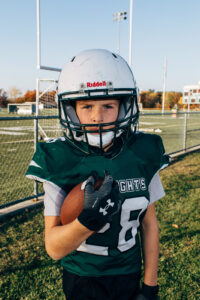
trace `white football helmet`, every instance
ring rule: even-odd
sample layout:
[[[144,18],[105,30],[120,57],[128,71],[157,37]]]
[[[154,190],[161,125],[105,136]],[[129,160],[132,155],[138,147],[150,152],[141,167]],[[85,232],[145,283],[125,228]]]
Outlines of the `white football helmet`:
[[[115,144],[120,138],[122,146],[129,136],[130,132],[135,130],[139,115],[138,102],[137,104],[138,91],[133,74],[128,64],[122,57],[107,50],[98,49],[87,50],[80,53],[64,66],[61,72],[58,83],[58,98],[59,116],[61,124],[65,129],[66,138],[75,146],[84,152],[90,154],[99,152],[101,156],[110,152],[105,150],[107,145]],[[108,99],[118,99],[120,102],[118,117],[115,122],[109,123],[98,124],[98,130],[95,135],[94,132],[87,129],[94,124],[81,124],[75,110],[75,101],[82,100],[105,100]],[[113,129],[104,129],[110,125],[114,125]],[[95,151],[94,147],[100,149]]]

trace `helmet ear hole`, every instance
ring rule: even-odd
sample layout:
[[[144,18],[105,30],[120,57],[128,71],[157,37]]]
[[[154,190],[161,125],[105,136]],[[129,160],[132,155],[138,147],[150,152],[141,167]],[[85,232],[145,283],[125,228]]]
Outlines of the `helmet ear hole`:
[[[76,113],[75,107],[75,103],[71,104],[73,103],[63,103],[63,109],[65,113],[73,123],[80,124],[79,118],[78,117]]]
[[[125,97],[122,98],[120,102],[118,117],[118,119],[116,120],[120,121],[127,117],[128,115],[129,110],[130,112],[131,102],[130,97],[125,96]]]

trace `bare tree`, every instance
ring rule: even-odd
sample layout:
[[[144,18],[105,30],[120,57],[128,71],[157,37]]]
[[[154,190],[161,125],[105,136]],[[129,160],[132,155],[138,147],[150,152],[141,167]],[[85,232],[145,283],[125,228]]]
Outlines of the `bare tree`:
[[[22,96],[22,92],[14,86],[10,88],[9,93],[10,102],[16,102],[17,98],[21,97]]]

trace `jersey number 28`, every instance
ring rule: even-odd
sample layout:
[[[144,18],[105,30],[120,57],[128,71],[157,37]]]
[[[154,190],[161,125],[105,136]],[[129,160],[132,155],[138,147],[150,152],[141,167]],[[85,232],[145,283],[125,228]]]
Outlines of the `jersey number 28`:
[[[131,198],[127,198],[123,203],[121,209],[121,214],[120,221],[121,229],[119,233],[117,249],[121,252],[127,251],[135,245],[135,237],[137,233],[137,230],[140,224],[139,220],[140,216],[146,209],[148,205],[148,201],[146,197],[142,196],[141,197]],[[109,247],[89,244],[85,241],[79,246],[77,250],[93,254],[100,255],[105,255],[105,256],[109,255]],[[110,224],[108,222],[97,234],[106,232],[110,228]],[[130,232],[128,240],[126,236],[128,232]]]

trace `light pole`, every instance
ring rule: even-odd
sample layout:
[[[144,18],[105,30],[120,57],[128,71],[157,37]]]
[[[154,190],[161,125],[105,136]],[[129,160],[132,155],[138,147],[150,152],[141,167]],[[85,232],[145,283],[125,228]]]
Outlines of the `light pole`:
[[[132,37],[133,33],[132,35],[133,29],[133,0],[130,0],[130,7],[129,12],[130,10],[129,25],[129,66],[132,67]]]
[[[121,12],[117,12],[113,14],[113,21],[117,21],[118,23],[118,53],[120,53],[120,24],[121,20],[126,20],[127,18],[127,13],[126,11],[122,12],[120,11]]]
[[[162,100],[162,114],[164,113],[165,107],[165,95],[166,91],[165,93],[166,87],[166,82],[167,66],[167,59],[165,55],[164,62],[164,71],[163,86],[163,93],[162,97],[163,95]]]

